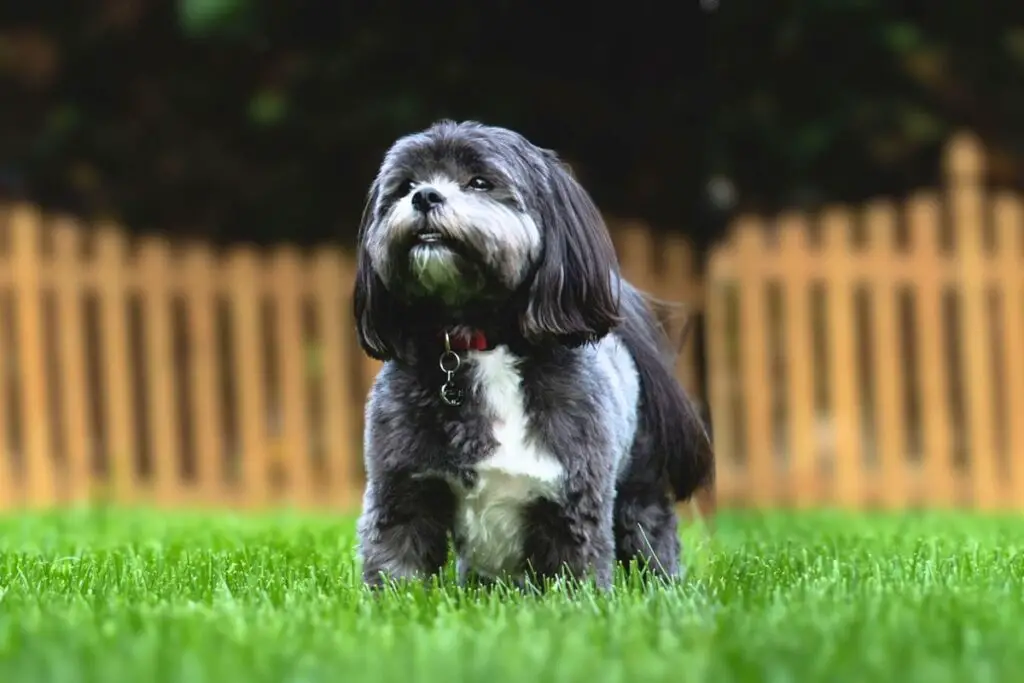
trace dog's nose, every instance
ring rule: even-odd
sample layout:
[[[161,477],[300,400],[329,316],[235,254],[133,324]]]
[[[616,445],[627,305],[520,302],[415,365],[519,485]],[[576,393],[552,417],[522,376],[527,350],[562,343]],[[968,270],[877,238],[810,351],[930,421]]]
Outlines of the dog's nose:
[[[430,186],[423,186],[414,193],[411,200],[414,208],[419,212],[426,213],[435,207],[444,203],[445,199],[438,190]]]

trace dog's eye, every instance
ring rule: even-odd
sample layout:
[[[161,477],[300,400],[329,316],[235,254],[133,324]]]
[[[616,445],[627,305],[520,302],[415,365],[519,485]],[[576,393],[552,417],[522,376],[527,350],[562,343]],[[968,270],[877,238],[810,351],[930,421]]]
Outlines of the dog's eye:
[[[408,195],[412,190],[415,185],[415,183],[412,179],[406,178],[397,186],[396,191],[396,196],[401,197]]]
[[[468,184],[470,188],[481,191],[488,191],[494,188],[493,183],[480,176],[476,176],[471,178]]]

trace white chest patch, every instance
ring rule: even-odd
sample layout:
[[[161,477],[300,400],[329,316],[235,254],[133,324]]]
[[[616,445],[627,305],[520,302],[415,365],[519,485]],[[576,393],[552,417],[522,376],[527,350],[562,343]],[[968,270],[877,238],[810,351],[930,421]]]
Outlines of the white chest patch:
[[[556,458],[541,445],[530,439],[520,376],[515,367],[515,359],[503,346],[487,352],[473,352],[472,358],[476,362],[475,377],[492,419],[493,435],[498,445],[493,453],[477,465],[478,483],[472,490],[461,490],[456,524],[464,542],[463,559],[474,570],[484,575],[495,576],[515,570],[521,561],[524,538],[523,513],[526,505],[542,497],[556,498],[565,472]]]

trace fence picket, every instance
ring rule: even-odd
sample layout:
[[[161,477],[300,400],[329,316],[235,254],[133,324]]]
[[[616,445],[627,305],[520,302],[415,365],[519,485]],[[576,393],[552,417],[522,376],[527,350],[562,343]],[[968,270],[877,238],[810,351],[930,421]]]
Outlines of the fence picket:
[[[309,422],[307,384],[308,359],[302,324],[302,290],[300,281],[303,267],[299,254],[291,247],[282,247],[276,253],[272,263],[270,276],[276,282],[275,297],[277,316],[275,328],[281,383],[281,410],[283,423],[282,438],[290,497],[297,502],[309,502],[313,497],[313,477],[309,443]]]
[[[360,366],[362,374],[363,399],[374,384],[376,377],[383,365],[380,361],[374,359],[367,356],[363,356]]]
[[[325,432],[326,458],[328,465],[328,490],[329,504],[347,508],[355,503],[355,487],[351,476],[354,464],[358,464],[362,454],[355,437],[359,430],[359,418],[363,413],[350,403],[351,391],[346,394],[353,374],[351,364],[355,350],[349,335],[342,332],[348,329],[349,316],[343,316],[342,302],[349,299],[342,292],[354,276],[342,255],[333,249],[325,248],[318,253],[314,268],[322,379],[320,384],[322,394]]]
[[[90,460],[92,439],[86,408],[90,399],[86,381],[83,294],[79,275],[82,265],[80,226],[65,218],[54,224],[55,290],[57,299],[59,372],[61,376],[61,402],[63,417],[64,439],[68,466],[67,477],[70,498],[77,501],[87,499],[91,496],[92,469]]]
[[[803,507],[816,503],[821,495],[817,462],[817,445],[815,439],[814,390],[812,342],[812,331],[810,315],[810,288],[806,264],[810,258],[808,226],[802,215],[791,213],[779,219],[780,243],[779,259],[787,264],[783,282],[784,308],[786,377],[787,389],[786,405],[789,421],[790,445],[788,476],[795,505]]]
[[[903,386],[899,352],[901,348],[896,305],[897,293],[894,280],[883,269],[872,290],[872,329],[873,363],[872,374],[876,397],[875,420],[877,427],[877,448],[881,464],[881,503],[893,509],[904,502],[908,483],[906,448],[907,439],[903,415],[902,392]],[[866,218],[870,243],[874,251],[890,261],[894,258],[895,248],[896,209],[890,202],[874,202],[867,207]]]
[[[169,290],[170,246],[163,238],[147,237],[139,248],[139,262],[141,285],[144,349],[147,378],[150,446],[154,492],[158,501],[164,504],[173,504],[182,487],[179,481],[181,466],[178,408],[175,392],[176,377],[171,318],[171,298]]]
[[[825,260],[828,264],[828,353],[831,415],[835,429],[834,493],[837,503],[855,508],[863,502],[864,487],[863,459],[860,426],[860,405],[856,380],[857,361],[854,344],[856,338],[853,302],[854,298],[852,277],[850,273],[852,218],[845,208],[832,208],[823,217]]]
[[[264,383],[264,371],[260,343],[263,338],[259,317],[258,287],[260,280],[258,256],[250,246],[239,246],[233,250],[228,259],[229,297],[232,322],[232,337],[234,357],[233,371],[236,393],[235,400],[239,435],[238,456],[241,461],[241,500],[246,506],[257,507],[266,505],[269,495],[268,449],[266,423],[268,415]]]
[[[201,500],[215,502],[221,498],[226,478],[223,426],[224,422],[219,380],[221,371],[217,333],[215,297],[216,293],[215,261],[213,253],[207,245],[193,242],[186,247],[184,259],[186,310],[190,371],[190,420],[193,427],[196,462],[196,489]]]
[[[969,136],[961,136],[954,140],[947,154],[947,172],[950,186],[949,195],[956,234],[958,256],[961,269],[959,285],[962,305],[960,333],[964,348],[968,448],[974,505],[985,510],[1000,507],[1002,499],[1000,482],[996,476],[995,443],[993,431],[992,377],[990,327],[987,315],[986,259],[983,250],[983,192],[980,184],[983,171],[982,153],[976,140]]]
[[[737,230],[737,257],[739,262],[740,308],[740,354],[744,381],[747,469],[747,498],[756,504],[770,504],[776,501],[778,485],[774,459],[769,389],[771,385],[768,367],[768,332],[766,314],[765,281],[758,266],[765,257],[764,227],[756,218],[748,217],[739,224]]]
[[[42,304],[42,288],[40,279],[41,259],[42,218],[39,212],[27,206],[18,206],[9,218],[12,253],[16,274],[14,286],[16,313],[18,364],[20,372],[20,417],[23,427],[23,458],[26,490],[22,502],[32,506],[47,506],[56,502],[56,482],[51,447],[47,375],[44,340]]]
[[[1019,510],[1024,508],[1024,401],[1024,302],[1024,206],[1018,196],[1005,193],[996,197],[994,211],[999,259],[998,271],[1003,285],[1001,301],[1002,305],[1001,318],[1005,337],[1002,343],[1004,380],[1001,387],[1004,394],[1005,405],[1006,453],[1010,468],[1011,495],[1008,502]]]
[[[917,389],[921,407],[925,483],[924,490],[931,505],[947,506],[953,503],[956,483],[952,473],[950,438],[951,413],[948,398],[948,367],[945,361],[944,348],[945,339],[941,295],[944,282],[941,275],[942,260],[939,250],[940,210],[937,196],[930,192],[912,197],[907,206],[910,230],[917,268],[914,286],[917,295],[915,305],[915,335],[917,343],[917,375],[920,381]]]
[[[655,255],[655,246],[652,233],[646,226],[635,221],[624,221],[616,224],[616,232],[619,236],[619,258],[623,275],[633,284],[640,289],[651,294],[660,295],[658,278],[653,266]]]
[[[126,268],[127,246],[125,235],[116,226],[104,225],[98,229],[95,270],[99,281],[98,293],[100,298],[101,318],[100,330],[101,360],[106,401],[104,413],[107,438],[107,453],[112,479],[110,483],[117,499],[133,502],[141,492],[135,464],[135,428],[129,359]]]
[[[10,269],[6,263],[10,258],[4,251],[4,238],[8,233],[10,212],[0,206],[0,285],[5,285],[0,290],[0,511],[14,507],[20,495],[18,481],[14,478],[12,433],[14,425],[10,418],[10,408],[8,392],[10,375],[14,372],[14,339],[8,337],[8,331],[13,329],[8,316],[15,313],[4,305],[5,294],[9,291],[4,276],[10,276]],[[13,296],[10,301],[14,303]]]
[[[730,336],[727,313],[726,283],[733,283],[728,275],[735,257],[734,245],[730,242],[725,247],[712,254],[707,268],[708,280],[706,291],[705,328],[708,370],[707,381],[707,399],[709,403],[712,423],[714,448],[716,456],[715,486],[720,500],[730,501],[736,498],[744,473],[738,466],[738,420],[733,410],[732,398],[734,386],[739,379],[731,366],[729,354]]]

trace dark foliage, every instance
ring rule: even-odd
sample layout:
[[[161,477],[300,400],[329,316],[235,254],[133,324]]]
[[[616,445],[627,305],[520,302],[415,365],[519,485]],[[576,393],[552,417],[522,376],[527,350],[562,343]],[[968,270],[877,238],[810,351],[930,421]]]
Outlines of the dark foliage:
[[[20,191],[45,203],[91,214],[111,214],[137,227],[201,232],[224,238],[319,240],[330,234],[354,235],[364,195],[383,151],[395,137],[443,116],[479,119],[516,128],[570,158],[607,211],[655,216],[677,225],[689,222],[700,183],[704,109],[700,60],[706,53],[699,6],[668,22],[661,5],[641,3],[622,13],[606,13],[581,3],[562,5],[557,12],[531,3],[356,3],[333,0],[297,0],[285,3],[207,0],[176,5],[142,0],[68,6],[61,2],[23,6],[21,21],[5,16],[1,35],[20,63],[0,62],[6,102],[17,101],[16,108],[0,107],[0,149],[7,192]]]
[[[0,5],[0,196],[24,196],[54,208],[115,218],[135,228],[200,233],[223,239],[318,241],[333,236],[353,238],[366,189],[384,149],[398,135],[442,117],[479,119],[519,129],[539,143],[556,148],[570,160],[603,209],[710,240],[724,223],[703,192],[710,173],[721,173],[736,187],[735,200],[722,208],[764,208],[890,193],[932,183],[941,145],[954,127],[973,127],[996,149],[994,180],[1017,184],[1024,141],[1024,10],[1017,3],[893,3],[882,0],[802,0],[786,3],[692,0],[670,3],[644,1],[604,8],[590,3],[411,3],[326,0],[98,0],[87,3],[34,0]]]

